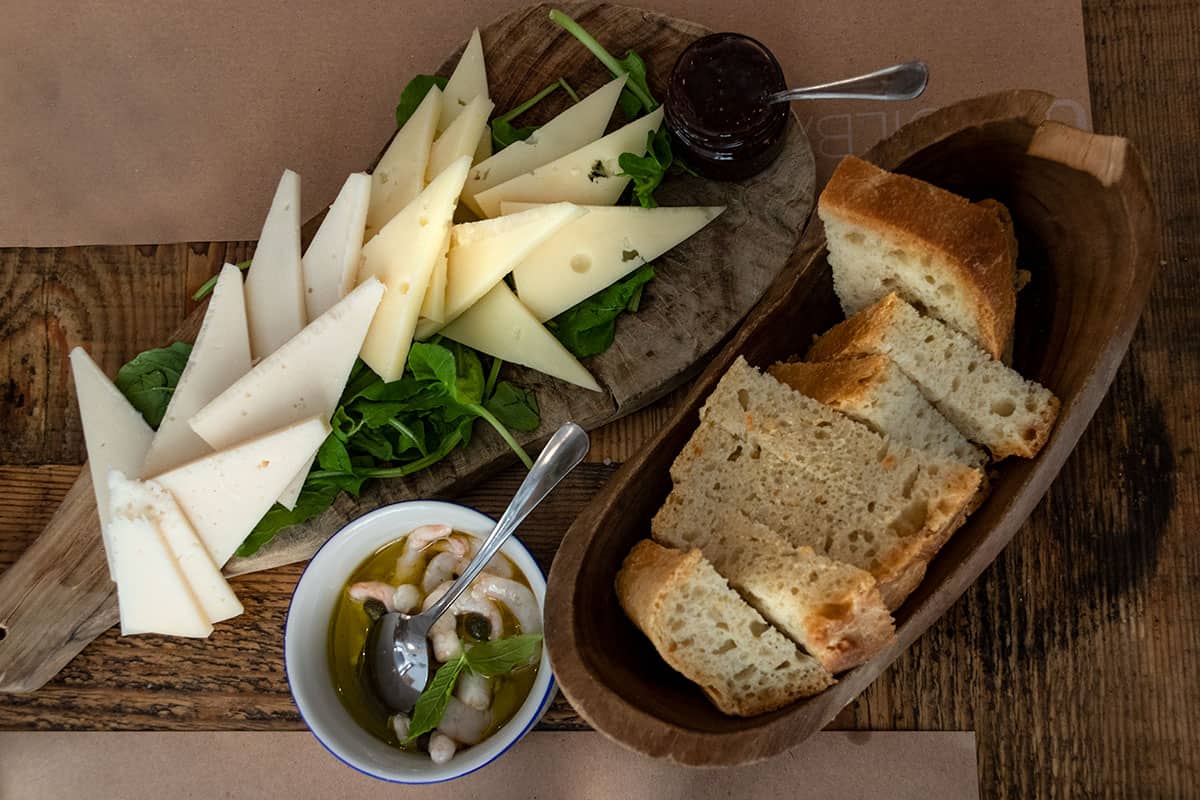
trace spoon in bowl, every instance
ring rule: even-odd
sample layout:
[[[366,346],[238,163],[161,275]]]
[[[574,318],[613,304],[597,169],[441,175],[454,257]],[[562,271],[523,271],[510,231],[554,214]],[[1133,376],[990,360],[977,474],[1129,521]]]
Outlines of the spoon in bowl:
[[[796,100],[823,99],[902,100],[914,99],[922,94],[928,84],[929,72],[928,66],[923,61],[912,61],[888,67],[863,75],[827,83],[775,92],[765,98],[766,104],[771,104]]]
[[[430,629],[467,588],[525,518],[586,455],[590,445],[587,433],[575,423],[567,423],[557,430],[540,454],[499,521],[468,565],[440,599],[423,612],[413,615],[392,612],[384,614],[374,622],[368,634],[364,659],[367,676],[379,699],[394,712],[411,713],[430,678],[430,645],[427,637]]]

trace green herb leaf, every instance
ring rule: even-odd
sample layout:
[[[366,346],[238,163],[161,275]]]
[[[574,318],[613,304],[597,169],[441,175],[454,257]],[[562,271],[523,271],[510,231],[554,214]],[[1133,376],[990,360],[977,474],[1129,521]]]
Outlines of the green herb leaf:
[[[615,336],[615,321],[622,312],[636,308],[640,301],[642,287],[654,277],[653,265],[645,264],[624,278],[558,315],[547,324],[557,338],[578,358],[590,357],[605,351],[611,346]]]
[[[494,391],[485,406],[500,422],[509,428],[524,432],[530,432],[536,430],[540,423],[540,411],[535,394],[508,381],[501,381],[496,386]]]
[[[284,528],[304,522],[322,513],[331,506],[339,493],[340,487],[330,483],[314,482],[310,475],[301,491],[294,508],[290,510],[276,503],[266,514],[236,551],[236,556],[245,557],[253,555],[267,542]]]
[[[459,674],[466,665],[465,655],[460,655],[457,659],[447,662],[441,666],[419,697],[415,706],[407,737],[407,742],[412,742],[421,736],[436,729],[444,714]]]
[[[491,131],[495,150],[502,150],[517,141],[527,140],[538,128],[534,126],[516,127],[507,121],[496,119],[491,124]]]
[[[317,453],[317,462],[321,470],[339,472],[353,472],[353,466],[345,445],[335,434],[331,433],[322,444]]]
[[[219,278],[219,273],[213,275],[192,294],[191,299],[198,302],[208,295],[214,288]],[[251,261],[249,259],[235,264],[238,268],[244,272],[250,267]]]
[[[475,673],[484,677],[494,677],[508,674],[517,668],[532,663],[539,654],[542,638],[542,634],[524,634],[479,644],[465,650],[463,656],[468,667]]]
[[[646,112],[652,111],[659,106],[648,88],[645,63],[633,50],[627,51],[624,59],[618,59],[611,55],[602,45],[574,20],[560,10],[554,9],[549,14],[550,20],[564,29],[578,40],[616,77],[623,74],[628,75],[626,86],[622,93],[620,104],[627,118],[634,119],[642,108]],[[626,93],[634,100],[625,100]]]
[[[674,161],[670,140],[665,128],[660,128],[656,131],[648,134],[646,155],[639,156],[628,152],[620,154],[618,162],[622,170],[621,176],[632,178],[634,196],[641,207],[653,208],[658,206],[653,194],[671,167]]]
[[[115,385],[142,415],[151,427],[158,428],[191,352],[192,344],[177,342],[167,347],[145,351],[120,368],[116,377]]]
[[[447,77],[419,74],[409,81],[402,92],[396,110],[397,127],[403,127],[420,105],[431,88],[436,85],[439,89],[444,89],[448,81]]]

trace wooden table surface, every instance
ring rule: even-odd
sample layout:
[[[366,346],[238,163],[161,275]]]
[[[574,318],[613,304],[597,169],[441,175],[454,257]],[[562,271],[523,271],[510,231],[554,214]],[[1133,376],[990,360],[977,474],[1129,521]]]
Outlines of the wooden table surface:
[[[1200,791],[1200,493],[1196,456],[1200,403],[1200,2],[1086,0],[1084,7],[1095,129],[1131,137],[1151,167],[1163,223],[1163,267],[1138,333],[1110,394],[1049,494],[1006,551],[949,613],[835,721],[834,728],[976,730],[984,796],[1196,796]],[[161,344],[192,307],[188,294],[223,263],[247,257],[246,243],[201,244],[0,251],[0,571],[13,562],[41,529],[79,471],[85,453],[65,357],[70,346],[83,341],[109,373],[138,351]],[[247,611],[204,642],[121,639],[112,630],[82,653],[51,683],[31,696],[0,696],[0,729],[302,729],[282,672],[282,624],[300,564],[235,580]],[[589,462],[527,524],[522,534],[546,569],[573,514],[668,413],[671,399],[597,432]],[[499,512],[520,477],[507,472],[465,498],[487,512]],[[561,698],[542,725],[557,729],[585,727]]]

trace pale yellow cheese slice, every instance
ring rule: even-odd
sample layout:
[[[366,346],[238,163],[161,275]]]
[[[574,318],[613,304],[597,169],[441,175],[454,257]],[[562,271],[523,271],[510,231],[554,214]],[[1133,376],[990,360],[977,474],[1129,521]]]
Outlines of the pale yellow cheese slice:
[[[291,170],[284,170],[260,235],[244,286],[245,300],[252,356],[255,360],[262,359],[301,330],[306,322],[300,240],[300,205],[301,199],[300,176]]]
[[[442,94],[436,86],[431,88],[417,109],[395,136],[372,173],[371,195],[365,226],[364,241],[368,241],[399,212],[410,204],[422,190],[442,105]]]
[[[478,96],[469,103],[455,121],[437,138],[432,147],[425,177],[429,182],[460,157],[469,155],[473,159],[482,137],[487,131],[488,119],[494,105],[486,96]]]
[[[440,118],[438,122],[438,133],[447,130],[473,99],[478,97],[489,98],[489,94],[484,53],[479,31],[475,29],[442,93]]]
[[[365,173],[353,173],[347,178],[304,254],[302,260],[305,283],[306,312],[309,320],[314,320],[338,302],[353,288],[359,262],[371,192],[371,176]]]

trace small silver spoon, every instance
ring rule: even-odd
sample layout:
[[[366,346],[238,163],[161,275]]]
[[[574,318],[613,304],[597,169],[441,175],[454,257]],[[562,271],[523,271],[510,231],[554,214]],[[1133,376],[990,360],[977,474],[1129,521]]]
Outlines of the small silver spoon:
[[[785,90],[768,95],[764,100],[769,104],[798,100],[821,99],[906,100],[914,99],[922,94],[928,84],[929,70],[927,65],[920,61],[909,61],[859,76],[832,82],[805,87]]]
[[[411,713],[418,698],[430,679],[430,646],[427,637],[432,624],[448,610],[524,519],[585,456],[590,445],[587,433],[575,423],[566,423],[554,434],[540,454],[506,510],[464,571],[441,597],[427,610],[415,615],[392,612],[384,614],[373,624],[368,636],[364,658],[367,675],[379,699],[394,712]]]

